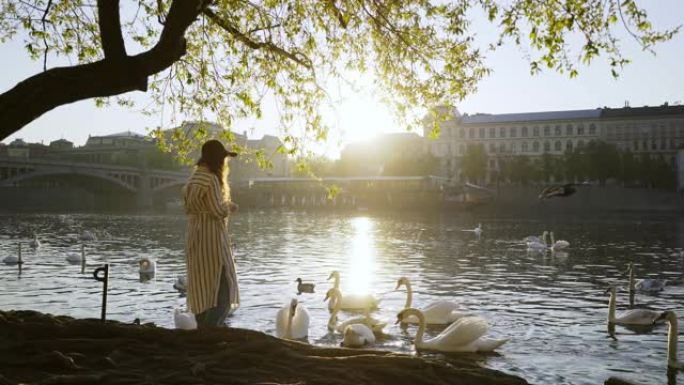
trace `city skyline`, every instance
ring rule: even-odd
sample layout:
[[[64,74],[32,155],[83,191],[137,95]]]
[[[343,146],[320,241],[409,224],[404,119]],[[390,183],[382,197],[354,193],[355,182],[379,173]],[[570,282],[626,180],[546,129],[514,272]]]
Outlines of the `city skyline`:
[[[479,83],[478,90],[456,105],[461,113],[511,113],[599,108],[604,107],[622,107],[627,100],[631,106],[658,106],[666,102],[673,104],[684,101],[680,85],[684,83],[684,73],[678,69],[684,59],[684,37],[681,32],[671,41],[655,47],[656,56],[641,51],[625,31],[621,36],[625,54],[634,61],[622,70],[618,79],[612,79],[608,65],[600,58],[590,65],[581,67],[579,75],[576,79],[550,71],[531,76],[525,50],[509,44],[488,55],[487,62],[494,72]],[[17,138],[30,142],[48,141],[64,138],[78,145],[86,142],[88,135],[104,135],[128,130],[144,134],[163,123],[167,126],[174,126],[169,122],[161,122],[158,116],[145,116],[132,110],[118,107],[96,108],[92,99],[57,108],[47,113],[4,141],[8,143]],[[381,132],[401,132],[406,130],[394,123],[386,108],[379,106],[375,97],[344,91],[340,96],[343,100],[337,107],[337,111],[328,114],[330,122],[337,128],[323,152],[327,155],[337,157],[343,144],[369,138]],[[0,92],[4,92],[18,82],[42,69],[41,63],[28,60],[21,41],[13,40],[0,45],[0,54],[7,59],[0,63]],[[259,137],[265,134],[280,135],[276,130],[278,112],[275,106],[266,103],[262,120],[243,120],[231,128],[235,132],[248,131],[249,137]],[[668,28],[681,24],[680,14],[684,14],[684,3],[670,0],[647,5],[653,24],[660,28]],[[133,97],[140,104],[150,103],[145,94],[134,92]],[[487,38],[487,29],[479,28],[480,36]]]

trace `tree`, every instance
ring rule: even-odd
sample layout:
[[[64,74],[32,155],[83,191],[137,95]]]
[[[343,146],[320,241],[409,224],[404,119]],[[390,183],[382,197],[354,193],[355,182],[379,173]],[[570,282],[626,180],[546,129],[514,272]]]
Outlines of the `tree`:
[[[478,183],[486,178],[488,160],[484,146],[481,144],[468,146],[462,160],[461,169],[462,167],[462,172],[468,181]]]
[[[587,159],[589,176],[592,180],[598,180],[601,185],[605,185],[606,180],[612,177],[617,177],[620,173],[620,155],[617,149],[614,145],[601,141],[590,141],[584,150]]]
[[[579,62],[589,62],[601,53],[607,56],[614,76],[628,60],[621,54],[615,28],[621,22],[645,50],[672,38],[679,28],[658,31],[652,27],[645,12],[632,0],[505,1],[489,0],[429,1],[328,0],[312,1],[280,0],[243,1],[237,0],[140,0],[121,3],[117,0],[0,0],[0,41],[24,38],[28,55],[43,62],[44,71],[22,81],[0,95],[0,140],[52,109],[76,101],[95,98],[99,104],[109,103],[109,97],[126,106],[133,102],[124,95],[133,91],[150,92],[157,108],[184,116],[203,120],[207,115],[229,129],[235,119],[261,116],[261,100],[268,95],[281,107],[282,127],[301,126],[302,134],[284,136],[287,149],[291,151],[300,145],[302,138],[324,139],[328,129],[323,123],[319,107],[326,99],[326,79],[337,79],[350,72],[373,72],[385,99],[407,123],[419,123],[411,109],[442,104],[451,106],[472,91],[479,80],[488,73],[481,47],[477,46],[467,18],[473,10],[482,9],[493,25],[501,26],[499,37],[492,49],[510,40],[519,45],[529,42],[532,48],[531,71],[536,72],[545,67],[575,76]],[[188,147],[202,140],[205,132],[176,132],[164,147],[166,136],[157,133],[164,149],[174,148],[180,155],[188,153]],[[56,56],[73,65],[48,68]],[[579,46],[569,43],[579,37]]]

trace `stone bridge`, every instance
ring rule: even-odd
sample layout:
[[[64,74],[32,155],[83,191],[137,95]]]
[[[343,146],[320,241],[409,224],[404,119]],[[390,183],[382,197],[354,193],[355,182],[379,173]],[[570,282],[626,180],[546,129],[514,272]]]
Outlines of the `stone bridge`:
[[[78,177],[92,185],[105,185],[109,187],[113,186],[134,195],[138,206],[142,208],[151,206],[154,195],[167,189],[176,188],[183,185],[187,180],[190,171],[174,171],[140,168],[105,164],[83,163],[46,159],[32,159],[9,157],[0,157],[0,186],[20,186],[25,184],[53,179],[63,179],[69,177]]]

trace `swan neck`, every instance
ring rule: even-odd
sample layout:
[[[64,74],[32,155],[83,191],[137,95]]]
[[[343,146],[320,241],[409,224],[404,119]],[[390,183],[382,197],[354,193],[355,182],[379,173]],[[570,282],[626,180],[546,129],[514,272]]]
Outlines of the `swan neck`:
[[[417,317],[419,320],[419,326],[415,339],[415,343],[414,343],[417,348],[422,346],[423,344],[423,338],[426,326],[426,323],[424,315],[419,311],[418,311],[414,313]]]
[[[290,307],[288,311],[288,315],[287,320],[285,333],[284,338],[286,339],[290,339],[292,335],[292,320],[294,316],[292,312],[292,307]]]
[[[338,275],[335,275],[334,278],[334,284],[333,286],[334,288],[339,290],[340,283],[340,279]]]
[[[341,299],[339,295],[335,294],[330,299],[334,303],[333,307],[328,324],[328,327],[330,330],[334,330],[336,326],[337,322],[337,315],[341,309]]]
[[[550,235],[551,245],[554,245],[555,243],[554,233],[552,232],[550,232]]]
[[[629,288],[630,292],[636,291],[635,290],[635,279],[634,268],[632,267],[630,268],[629,279]]]
[[[677,353],[678,333],[678,322],[676,316],[672,315],[669,319],[668,344],[668,362],[672,367],[672,364],[677,362],[677,358],[678,352]]]
[[[404,308],[406,309],[411,307],[412,303],[412,295],[413,295],[412,291],[412,287],[410,282],[408,280],[405,284],[407,292],[407,295],[405,304]]]
[[[613,291],[611,291],[610,296],[609,302],[608,321],[610,323],[614,323],[615,319],[616,307],[616,293]]]

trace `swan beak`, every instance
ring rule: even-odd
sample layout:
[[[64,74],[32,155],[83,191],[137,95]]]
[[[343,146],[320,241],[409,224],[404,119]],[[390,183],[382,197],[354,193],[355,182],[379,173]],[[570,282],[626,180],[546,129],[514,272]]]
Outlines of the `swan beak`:
[[[326,294],[325,298],[323,302],[325,302],[329,300],[329,295]]]
[[[611,292],[612,287],[611,289],[610,287],[605,290],[605,294],[610,294]]]

